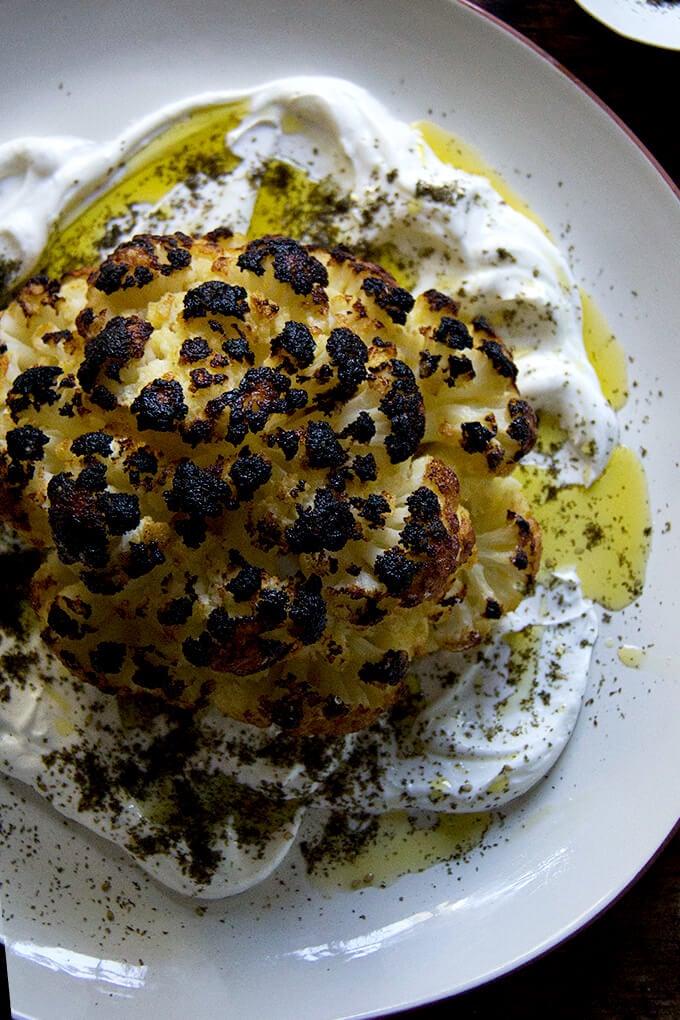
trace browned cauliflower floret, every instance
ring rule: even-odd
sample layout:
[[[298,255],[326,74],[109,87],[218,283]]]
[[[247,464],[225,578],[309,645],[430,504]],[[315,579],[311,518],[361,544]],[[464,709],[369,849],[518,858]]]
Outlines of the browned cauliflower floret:
[[[0,508],[21,537],[44,553],[30,592],[45,640],[73,673],[108,691],[151,691],[183,705],[213,702],[225,713],[260,726],[274,723],[295,733],[341,733],[368,725],[401,695],[410,660],[438,647],[461,648],[479,642],[496,618],[516,606],[536,575],[541,542],[511,468],[535,440],[535,417],[516,391],[513,358],[483,319],[462,323],[452,300],[432,290],[414,299],[379,266],[355,259],[347,250],[312,250],[281,236],[247,241],[221,230],[203,238],[140,236],[121,246],[97,268],[69,275],[60,282],[38,277],[29,282],[0,319],[4,408],[0,437]]]

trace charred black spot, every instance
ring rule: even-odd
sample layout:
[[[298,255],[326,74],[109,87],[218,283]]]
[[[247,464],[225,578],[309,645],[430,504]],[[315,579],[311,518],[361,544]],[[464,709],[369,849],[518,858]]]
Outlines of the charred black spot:
[[[343,327],[339,327],[332,330],[327,341],[327,350],[331,363],[336,367],[339,386],[344,394],[348,395],[354,392],[360,383],[364,381],[367,377],[366,363],[368,359],[368,348],[362,339],[351,330]]]
[[[415,553],[424,553],[428,551],[429,545],[427,529],[424,525],[414,521],[408,521],[400,533],[400,543],[406,548]]]
[[[90,651],[90,662],[95,672],[110,675],[115,675],[121,672],[126,654],[126,647],[123,643],[108,641],[101,641],[95,648]]]
[[[263,571],[260,569],[246,563],[231,580],[227,583],[226,588],[233,596],[236,602],[240,602],[247,601],[259,591],[261,587]]]
[[[247,299],[247,293],[243,287],[231,285],[219,280],[207,281],[188,291],[184,298],[184,308],[183,315],[185,320],[204,317],[209,314],[226,316],[243,320],[249,309]]]
[[[52,603],[48,613],[47,622],[50,629],[59,636],[66,639],[79,640],[83,638],[84,632],[82,622],[70,615],[63,609],[55,603]]]
[[[46,344],[52,344],[59,346],[73,339],[72,331],[66,329],[61,330],[46,332],[42,337],[42,342]]]
[[[438,498],[435,492],[426,486],[421,486],[412,493],[407,499],[407,507],[414,518],[422,521],[426,521],[439,517],[441,512]]]
[[[377,480],[378,475],[376,462],[373,454],[368,454],[364,456],[357,455],[352,462],[352,469],[360,481],[364,482]]]
[[[128,531],[132,530],[139,524],[141,519],[138,496],[132,494],[104,492],[97,496],[97,508],[102,514],[108,530],[112,535],[122,535]]]
[[[25,487],[35,474],[35,468],[33,463],[29,462],[21,462],[17,460],[11,460],[7,467],[6,481],[9,486],[15,486],[21,488]]]
[[[108,560],[108,543],[104,519],[97,507],[95,495],[74,480],[72,474],[61,472],[50,478],[47,489],[48,503],[48,519],[59,557],[62,562],[71,563],[78,561],[95,568],[105,566]]]
[[[229,358],[240,363],[245,362],[253,366],[255,358],[246,337],[239,336],[224,341],[222,345],[222,349]]]
[[[276,445],[280,448],[284,456],[287,461],[291,460],[297,453],[299,445],[299,436],[297,432],[293,430],[279,429],[267,438],[270,446]]]
[[[227,377],[222,373],[211,373],[205,367],[192,369],[190,372],[191,385],[193,389],[203,389],[223,383]]]
[[[207,632],[203,632],[198,638],[193,637],[189,637],[185,639],[182,645],[183,654],[187,661],[191,664],[198,667],[205,667],[209,665],[212,659],[214,652],[214,644],[210,636]]]
[[[459,306],[451,297],[434,289],[428,289],[423,295],[427,302],[430,310],[436,313],[446,310],[453,316],[457,314]]]
[[[486,333],[491,338],[497,337],[495,331],[486,318],[482,315],[475,317],[472,321],[472,325],[477,331]]]
[[[129,266],[125,263],[116,262],[110,259],[106,259],[101,265],[96,273],[96,277],[93,282],[96,289],[108,295],[111,295],[121,289],[124,280],[129,270]]]
[[[330,694],[323,700],[322,711],[325,718],[329,720],[340,718],[348,714],[350,710],[346,703],[337,694]]]
[[[425,433],[425,423],[424,404],[413,373],[407,365],[394,358],[391,363],[393,380],[389,393],[379,402],[379,410],[389,419],[391,426],[391,433],[386,437],[385,446],[392,463],[401,463],[414,454]]]
[[[533,448],[536,438],[537,420],[533,408],[525,401],[513,398],[508,405],[508,411],[511,417],[511,422],[507,429],[508,436],[519,446],[517,459],[529,452]]]
[[[191,617],[192,613],[193,603],[191,598],[187,596],[181,596],[172,600],[163,607],[157,611],[157,620],[164,626],[177,626],[185,623]]]
[[[291,412],[297,409],[301,409],[305,407],[309,399],[306,391],[298,388],[291,388],[288,393],[286,403],[286,411]]]
[[[369,413],[365,411],[361,411],[357,417],[347,425],[340,435],[341,438],[351,438],[360,443],[368,443],[375,436],[376,430],[375,424]]]
[[[412,552],[418,554],[427,554],[436,557],[437,549],[437,544],[448,537],[443,522],[436,517],[434,520],[420,521],[413,519],[407,521],[400,533],[400,543]]]
[[[191,264],[192,258],[191,252],[187,249],[182,247],[172,245],[168,245],[165,252],[168,264],[168,266],[162,266],[161,271],[163,275],[169,275],[168,268],[173,271],[177,271],[186,268]]]
[[[229,484],[214,470],[200,468],[188,459],[177,465],[173,479],[172,489],[163,493],[166,504],[171,511],[186,513],[190,516],[202,519],[218,517],[226,508],[233,506],[231,490]]]
[[[375,571],[378,578],[385,586],[389,594],[395,596],[403,594],[411,585],[418,570],[418,565],[409,559],[401,549],[392,548],[377,557],[375,563]]]
[[[407,316],[414,306],[414,298],[408,291],[379,277],[368,276],[362,283],[362,290],[373,298],[379,307],[384,310],[393,322],[401,325],[405,324]]]
[[[224,607],[217,607],[210,612],[207,622],[207,629],[210,635],[216,640],[221,643],[231,642],[234,636],[237,620],[231,617]]]
[[[214,426],[212,422],[204,419],[197,418],[189,423],[180,425],[180,432],[183,443],[195,448],[202,443],[208,443],[213,439],[214,433]]]
[[[206,404],[206,414],[212,419],[218,418],[226,408],[230,409],[229,428],[225,437],[228,442],[238,445],[242,442],[249,428],[253,433],[261,432],[273,414],[285,414],[305,406],[308,398],[305,390],[291,389],[289,377],[285,373],[267,366],[247,370],[237,389],[225,393]]]
[[[106,474],[106,465],[96,462],[86,465],[77,477],[75,484],[77,489],[92,493],[103,492],[107,485]]]
[[[431,377],[436,371],[439,365],[441,359],[441,355],[437,355],[427,351],[422,351],[419,356],[419,377],[423,379]]]
[[[458,379],[462,377],[469,379],[474,378],[475,374],[474,368],[471,360],[466,356],[452,356],[448,356],[448,375],[446,382],[449,387],[454,387]]]
[[[246,446],[239,453],[230,470],[229,475],[233,482],[240,500],[250,500],[255,492],[270,479],[272,472],[271,463],[258,454],[251,454]]]
[[[380,608],[375,598],[367,597],[364,601],[364,603],[357,611],[353,620],[357,626],[365,626],[369,627],[374,626],[387,616],[387,610]]]
[[[90,395],[90,402],[104,410],[109,411],[114,410],[117,406],[117,398],[108,388],[103,385],[96,385],[93,389]]]
[[[293,632],[305,646],[312,644],[321,638],[325,630],[327,622],[327,614],[325,601],[321,595],[321,583],[319,577],[313,576],[305,584],[300,586],[297,590],[289,610],[289,617],[293,626]]]
[[[301,245],[290,238],[274,236],[268,236],[248,242],[246,250],[239,256],[237,263],[240,269],[252,272],[261,277],[265,272],[264,260],[272,258],[274,275],[280,282],[289,284],[297,295],[309,295],[317,284],[324,287],[328,284],[328,275],[325,266]]]
[[[313,421],[308,424],[305,435],[305,443],[307,456],[310,466],[316,468],[326,467],[335,468],[340,467],[347,460],[347,455],[343,449],[331,425],[325,421]]]
[[[165,557],[155,540],[148,543],[141,543],[130,542],[128,548],[128,555],[127,572],[131,578],[137,578],[145,575],[165,561]]]
[[[530,522],[519,514],[514,511],[508,510],[506,516],[508,521],[514,523],[520,536],[525,539],[530,537],[532,531]]]
[[[501,446],[497,444],[493,444],[486,454],[486,458],[489,469],[493,472],[497,471],[498,466],[502,463],[505,458],[505,454]]]
[[[44,456],[44,448],[49,442],[49,438],[41,430],[30,425],[26,425],[7,432],[6,439],[8,453],[11,458],[18,461],[31,462],[42,460]]]
[[[80,575],[83,583],[92,594],[106,596],[110,596],[114,595],[123,589],[124,583],[121,579],[111,576],[109,572],[100,573],[95,570],[83,570]]]
[[[195,363],[208,357],[212,352],[210,346],[204,338],[198,336],[185,340],[180,347],[180,362],[185,363]]]
[[[174,430],[176,423],[184,419],[189,411],[184,399],[184,395],[181,384],[175,379],[169,380],[158,378],[143,388],[131,405],[130,409],[137,418],[137,424],[140,431],[151,430],[159,432],[169,432]]]
[[[502,606],[495,600],[491,599],[487,599],[484,614],[485,618],[490,619],[499,619],[502,615]]]
[[[294,524],[286,528],[285,535],[291,549],[295,553],[310,552],[319,552],[323,550],[337,551],[343,548],[349,540],[357,536],[356,523],[348,502],[329,488],[325,487],[316,490],[313,507],[304,507],[298,504],[297,509],[298,518]]]
[[[529,564],[528,556],[526,552],[520,549],[515,554],[511,562],[519,570],[526,570]]]
[[[289,321],[285,325],[281,333],[271,341],[271,349],[274,354],[283,349],[293,358],[298,366],[302,368],[308,367],[314,360],[316,349],[316,344],[310,330],[304,323]]]
[[[359,677],[364,682],[384,686],[396,686],[404,680],[408,671],[409,659],[406,651],[388,650],[381,659],[375,663],[366,662],[359,670]]]
[[[473,346],[473,340],[466,325],[458,319],[446,316],[443,316],[434,334],[435,341],[457,350],[471,349]]]
[[[389,513],[391,508],[389,502],[381,495],[373,493],[364,501],[360,511],[360,516],[366,520],[374,527],[384,527],[385,523],[385,515]]]
[[[298,698],[286,698],[288,699],[277,701],[272,703],[270,711],[272,722],[284,730],[293,730],[300,726],[304,713],[304,707],[302,701]]]
[[[286,617],[289,603],[288,597],[285,591],[271,588],[262,591],[258,600],[256,611],[256,617],[264,629],[270,629],[283,623]]]
[[[517,368],[508,350],[499,341],[493,340],[485,340],[480,345],[480,350],[489,358],[498,374],[505,378],[509,378],[514,382],[517,376]]]
[[[180,235],[173,237],[160,237],[141,234],[120,245],[114,251],[90,277],[90,283],[97,289],[109,295],[121,289],[126,290],[135,287],[142,287],[153,281],[158,270],[167,275],[174,269],[171,265],[161,266],[158,249],[160,244],[167,252],[177,246]]]
[[[143,287],[154,280],[154,274],[150,268],[146,266],[136,266],[133,272],[133,279],[135,284],[139,287]],[[129,283],[131,281],[125,281],[124,285]]]
[[[155,664],[142,660],[132,677],[132,682],[143,689],[150,690],[160,689],[171,693],[175,686],[175,682],[167,666]]]
[[[129,472],[130,481],[135,485],[139,483],[140,476],[144,474],[151,475],[155,475],[158,470],[158,462],[154,453],[147,447],[140,447],[124,461],[124,467]]]
[[[19,413],[31,406],[36,410],[46,404],[51,407],[59,398],[56,389],[56,379],[63,374],[62,369],[57,366],[36,366],[28,369],[16,377],[7,397],[7,402],[13,418]]]
[[[337,493],[344,493],[346,490],[346,483],[349,469],[345,468],[337,470],[334,469],[328,472],[327,479],[327,486]]]
[[[86,342],[84,351],[85,357],[78,370],[77,377],[82,388],[88,393],[92,390],[102,369],[106,378],[120,382],[120,370],[133,359],[140,359],[143,355],[146,344],[153,330],[151,323],[137,316],[123,317],[117,316],[109,321],[100,332]]]
[[[92,328],[96,323],[100,321],[102,317],[105,313],[100,313],[96,316],[93,308],[89,307],[85,307],[77,314],[75,322],[78,334],[84,339],[88,340],[94,332]]]
[[[494,432],[485,426],[480,422],[474,422],[462,423],[461,428],[462,437],[461,440],[461,445],[466,452],[471,454],[485,452],[494,436]]]
[[[110,457],[112,453],[112,449],[113,437],[102,430],[83,434],[75,439],[71,445],[71,451],[78,456],[84,457],[98,454],[104,457]]]

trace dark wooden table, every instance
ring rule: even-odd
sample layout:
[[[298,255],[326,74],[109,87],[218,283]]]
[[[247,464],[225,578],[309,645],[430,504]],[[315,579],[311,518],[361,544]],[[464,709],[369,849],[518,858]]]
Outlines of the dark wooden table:
[[[516,1020],[680,1020],[680,834],[673,839],[644,874],[624,896],[590,926],[545,957],[508,976],[456,998],[398,1015],[406,1020],[469,1020],[489,1017]],[[680,96],[680,53],[658,49],[620,37],[589,16],[573,0],[479,0],[478,5],[512,26],[543,49],[600,98],[626,123],[680,188],[680,120],[677,109]]]
[[[680,119],[678,115],[678,102],[680,98],[680,52],[653,47],[624,38],[606,27],[582,10],[574,0],[477,0],[477,5],[511,26],[540,47],[607,104],[627,124],[680,188]]]

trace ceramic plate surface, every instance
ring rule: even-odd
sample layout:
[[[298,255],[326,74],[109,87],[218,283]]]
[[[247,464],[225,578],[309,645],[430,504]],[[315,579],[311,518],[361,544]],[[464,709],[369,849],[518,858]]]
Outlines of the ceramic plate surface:
[[[465,990],[533,958],[575,931],[614,899],[654,854],[677,822],[680,804],[678,605],[678,529],[670,521],[680,501],[677,334],[680,312],[677,266],[680,202],[668,180],[613,117],[541,54],[497,23],[462,4],[425,0],[417,5],[386,0],[288,0],[195,0],[190,4],[64,0],[50,9],[37,0],[2,0],[0,142],[21,135],[70,134],[108,140],[145,113],[197,92],[248,86],[288,74],[329,73],[363,84],[403,120],[433,119],[475,146],[531,204],[570,257],[578,280],[593,296],[628,353],[632,396],[623,413],[624,441],[645,457],[655,532],[644,597],[603,627],[591,673],[589,694],[573,739],[547,780],[509,811],[492,839],[466,862],[406,877],[389,887],[327,896],[309,886],[296,859],[257,890],[197,912],[196,905],[165,893],[106,845],[56,816],[17,786],[3,782],[2,917],[2,934],[7,943],[13,1004],[18,1015],[42,1020],[214,1016],[232,1020],[369,1017]],[[638,669],[624,667],[617,654],[622,645],[641,647]]]
[[[680,2],[676,0],[577,0],[580,6],[597,19],[623,36],[659,47],[671,49],[680,49]]]

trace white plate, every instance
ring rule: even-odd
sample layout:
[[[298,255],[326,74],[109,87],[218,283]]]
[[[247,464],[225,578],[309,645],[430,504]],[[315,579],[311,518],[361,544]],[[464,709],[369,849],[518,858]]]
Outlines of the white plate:
[[[624,413],[626,441],[645,454],[655,524],[646,593],[638,606],[616,616],[602,634],[592,672],[590,697],[568,749],[544,784],[509,812],[493,843],[462,864],[407,877],[388,888],[325,897],[309,887],[296,862],[254,893],[210,906],[202,917],[191,904],[164,893],[105,845],[65,823],[20,789],[4,784],[2,826],[12,849],[2,849],[2,933],[7,942],[13,1003],[19,1014],[42,1019],[115,1018],[218,1016],[233,1020],[365,1017],[428,1001],[478,984],[542,953],[595,916],[632,880],[675,826],[680,806],[678,607],[678,531],[667,525],[680,501],[677,332],[680,314],[677,262],[680,208],[676,191],[620,125],[552,63],[503,27],[464,5],[439,1],[351,0],[195,0],[190,4],[66,0],[48,9],[38,0],[4,2],[0,73],[3,102],[0,141],[19,135],[69,133],[105,139],[162,104],[206,89],[238,87],[293,73],[332,73],[363,84],[405,120],[431,117],[473,144],[527,198],[571,256],[578,279],[594,296],[629,354],[633,395]],[[624,668],[615,654],[622,643],[649,647],[640,669]]]
[[[680,3],[675,0],[577,0],[580,6],[594,17],[623,36],[663,48],[672,49],[680,49]]]

